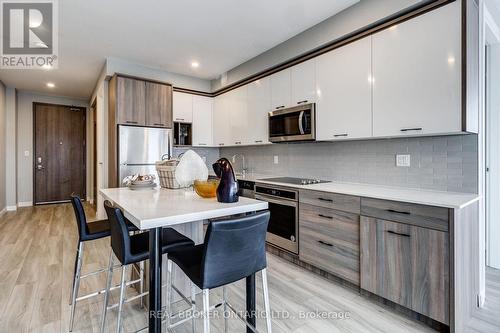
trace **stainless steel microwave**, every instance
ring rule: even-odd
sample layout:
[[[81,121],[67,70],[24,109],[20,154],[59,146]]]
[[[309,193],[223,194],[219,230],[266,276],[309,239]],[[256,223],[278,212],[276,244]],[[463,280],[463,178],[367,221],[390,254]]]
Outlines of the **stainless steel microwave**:
[[[315,140],[315,103],[309,103],[269,112],[269,142],[306,141]]]

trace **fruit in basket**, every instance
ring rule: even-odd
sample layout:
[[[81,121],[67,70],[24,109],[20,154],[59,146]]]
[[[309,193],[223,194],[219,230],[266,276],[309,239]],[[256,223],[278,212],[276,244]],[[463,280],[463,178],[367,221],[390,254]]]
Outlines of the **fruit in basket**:
[[[200,196],[204,198],[211,198],[216,196],[216,191],[220,181],[219,179],[211,179],[207,180],[195,180],[194,183],[194,188],[196,193]]]

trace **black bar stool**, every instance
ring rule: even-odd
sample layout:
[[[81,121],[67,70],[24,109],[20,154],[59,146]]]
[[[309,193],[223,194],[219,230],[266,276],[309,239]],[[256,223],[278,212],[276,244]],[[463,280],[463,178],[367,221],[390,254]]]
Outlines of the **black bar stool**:
[[[144,296],[149,293],[143,293],[125,300],[125,270],[127,266],[135,263],[142,262],[149,259],[149,232],[145,232],[133,235],[129,235],[127,230],[126,221],[120,209],[113,206],[109,201],[105,201],[104,204],[111,228],[111,251],[109,261],[106,290],[101,325],[101,332],[104,332],[106,321],[107,310],[112,308],[118,306],[118,315],[117,328],[116,332],[121,332],[122,326],[122,308],[124,303]],[[164,228],[162,238],[162,254],[166,254],[173,250],[177,250],[181,251],[182,248],[194,246],[194,242],[190,239],[171,228]],[[113,252],[120,263],[121,269],[120,298],[118,304],[108,307],[109,297],[109,291],[111,286],[114,263]]]
[[[267,268],[265,243],[267,228],[270,215],[269,211],[263,211],[251,215],[223,220],[213,221],[209,224],[205,237],[204,244],[196,245],[169,252],[168,260],[167,287],[167,297],[171,297],[172,260],[203,292],[203,300],[204,333],[210,332],[209,311],[223,304],[225,313],[229,307],[252,331],[256,332],[256,328],[245,320],[227,301],[227,294],[225,286],[252,275],[260,271],[262,276],[267,332],[272,333],[266,266]],[[222,304],[218,304],[211,307],[209,303],[209,290],[223,286],[223,299]],[[227,317],[223,328],[227,329]],[[170,302],[166,305],[170,307]],[[168,328],[174,326],[170,324]]]
[[[73,283],[70,303],[71,307],[70,322],[69,332],[73,330],[74,319],[76,303],[79,301],[103,294],[106,290],[104,289],[82,296],[78,297],[80,283],[81,279],[106,271],[106,267],[83,275],[81,274],[83,259],[84,243],[90,241],[104,238],[110,236],[111,232],[110,226],[108,220],[101,220],[89,223],[87,221],[81,199],[75,195],[71,195],[71,201],[75,215],[78,229],[79,241],[75,261]],[[139,231],[133,224],[128,221],[127,226],[127,231]],[[140,282],[143,286],[142,277],[142,272],[138,272],[141,278],[135,281],[135,283]]]

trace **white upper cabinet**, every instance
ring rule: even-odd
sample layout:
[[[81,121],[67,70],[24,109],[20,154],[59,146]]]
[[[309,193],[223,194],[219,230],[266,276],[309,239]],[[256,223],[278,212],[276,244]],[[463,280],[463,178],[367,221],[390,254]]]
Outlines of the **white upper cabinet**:
[[[173,94],[173,121],[180,122],[191,123],[193,119],[193,95],[187,93],[183,93],[174,91]]]
[[[373,136],[419,135],[424,134],[443,134],[461,131],[461,27],[460,2],[458,1],[422,15],[373,35],[373,74],[374,78],[373,97]]]
[[[327,140],[365,138],[372,136],[371,83],[371,36],[334,50],[318,57],[316,65],[317,94],[316,115],[316,134],[317,140]]]
[[[193,98],[193,113],[192,136],[192,146],[213,146],[213,126],[212,122],[213,104],[213,98],[209,97],[195,95]]]
[[[249,143],[249,134],[252,128],[248,122],[247,105],[247,86],[243,86],[230,91],[227,93],[229,114],[229,119],[225,119],[230,122],[230,128],[231,138],[228,144],[231,145],[240,145]]]
[[[311,103],[315,102],[316,98],[316,58],[314,58],[299,64],[291,67],[291,106],[307,103]]]
[[[230,114],[229,109],[229,99],[227,93],[215,97],[214,101],[213,118],[213,146],[227,146],[231,140],[231,131],[229,118]]]
[[[271,110],[279,109],[284,108],[291,105],[291,69],[289,68],[276,73],[270,76],[271,94]]]
[[[269,143],[268,138],[268,113],[271,109],[271,96],[270,79],[269,77],[265,77],[247,85],[247,101],[248,127],[250,128],[248,142],[250,144],[262,144]]]

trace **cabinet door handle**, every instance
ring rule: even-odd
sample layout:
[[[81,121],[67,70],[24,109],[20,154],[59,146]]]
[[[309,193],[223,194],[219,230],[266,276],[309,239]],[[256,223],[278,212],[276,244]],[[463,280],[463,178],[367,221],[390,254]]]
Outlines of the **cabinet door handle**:
[[[308,100],[301,100],[303,101],[298,101],[297,104],[303,104],[308,102]]]
[[[138,124],[138,122],[136,121],[125,121],[126,123],[131,124]]]
[[[399,211],[391,209],[387,209],[387,212],[399,214],[410,215],[412,214],[409,212],[403,211]]]
[[[388,233],[399,236],[408,237],[412,237],[408,234],[400,233],[390,230],[387,230],[387,234]]]
[[[205,143],[198,143],[198,145],[203,146],[208,145]]]
[[[333,247],[333,244],[325,242],[321,240],[316,241],[321,244],[326,246]]]
[[[334,134],[334,137],[347,137],[348,135],[348,133],[344,133],[340,134]]]
[[[239,145],[240,143],[241,145],[241,141],[236,141],[235,144]]]
[[[261,143],[264,141],[262,140],[255,140],[255,143]]]
[[[414,128],[404,128],[399,131],[403,132],[416,131],[421,131],[424,129],[420,127],[416,127]]]
[[[317,197],[318,200],[328,202],[332,202],[333,204],[333,200],[332,199],[328,199],[319,197],[318,199]]]
[[[182,118],[176,118],[177,121],[183,121],[186,119]]]
[[[219,146],[224,146],[224,143],[219,143]]]
[[[166,126],[164,124],[160,123],[154,123],[155,126]]]
[[[275,107],[275,109],[281,109],[285,107],[285,105],[283,105]]]
[[[318,214],[318,216],[324,218],[329,219],[333,219],[333,216],[329,216],[321,214]]]

